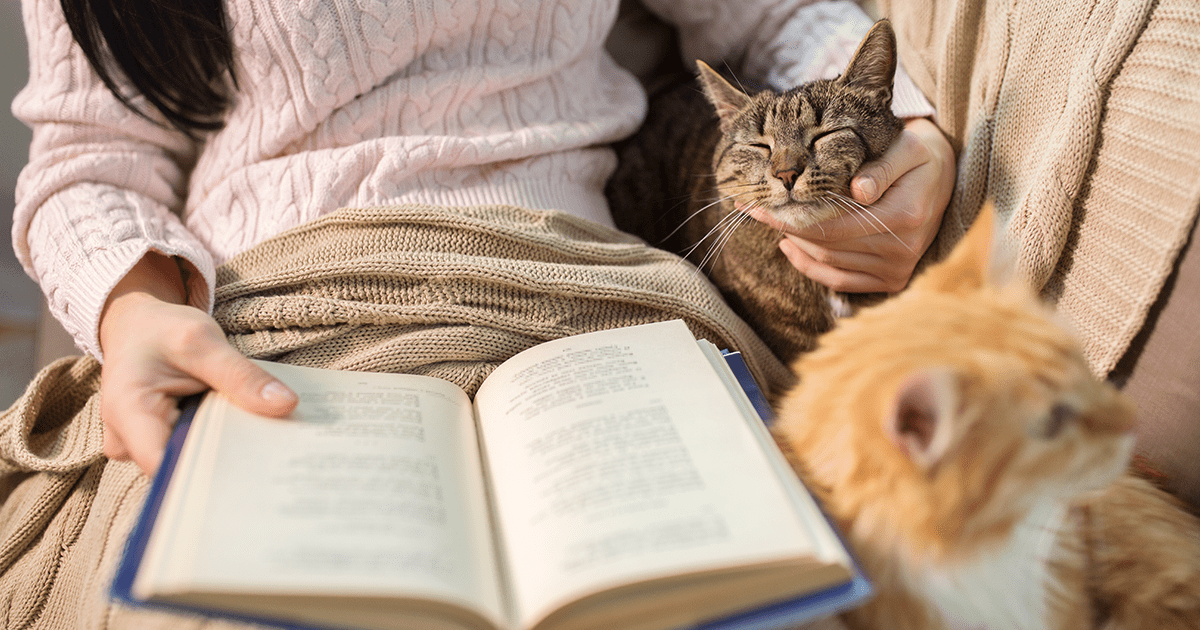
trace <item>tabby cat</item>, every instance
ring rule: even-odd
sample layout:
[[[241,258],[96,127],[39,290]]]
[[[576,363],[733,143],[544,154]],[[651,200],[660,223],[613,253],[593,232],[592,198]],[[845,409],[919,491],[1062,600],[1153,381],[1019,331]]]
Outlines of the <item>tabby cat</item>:
[[[849,198],[849,181],[862,164],[881,155],[902,130],[902,123],[891,111],[892,87],[896,66],[896,39],[890,24],[883,19],[869,31],[840,78],[810,82],[783,93],[766,90],[751,95],[734,86],[701,62],[698,88],[691,80],[652,96],[647,120],[634,137],[618,148],[619,166],[606,189],[617,226],[659,247],[685,256],[706,272],[736,312],[752,326],[779,357],[786,361],[811,347],[816,335],[832,326],[836,310],[847,301],[805,277],[790,264],[778,248],[780,232],[748,217],[739,207],[755,207],[798,229],[857,209]],[[867,209],[862,220],[872,221]]]
[[[1126,471],[1132,445],[1133,405],[1111,386],[1093,378],[1079,348],[1052,312],[990,252],[994,219],[989,208],[950,256],[914,279],[904,293],[842,321],[793,365],[800,383],[779,401],[774,432],[788,457],[844,533],[878,590],[874,600],[842,617],[854,629],[1169,629],[1200,628],[1200,521],[1169,495]]]

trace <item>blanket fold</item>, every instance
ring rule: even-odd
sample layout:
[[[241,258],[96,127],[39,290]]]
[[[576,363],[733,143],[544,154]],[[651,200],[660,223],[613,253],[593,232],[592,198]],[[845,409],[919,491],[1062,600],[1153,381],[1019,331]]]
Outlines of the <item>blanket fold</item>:
[[[103,426],[100,419],[98,390],[101,365],[92,358],[68,357],[54,362],[38,373],[28,386],[24,395],[4,414],[0,429],[0,476],[5,477],[15,473],[36,472],[67,473],[83,469],[102,458]]]
[[[234,258],[219,269],[214,314],[236,348],[250,357],[334,369],[417,373],[449,379],[472,394],[494,367],[511,355],[551,338],[681,317],[698,337],[743,353],[754,375],[767,390],[787,386],[792,376],[693,267],[634,238],[563,213],[502,206],[463,208],[405,206],[342,210],[277,236]],[[129,462],[109,462],[102,456],[103,426],[99,413],[99,363],[77,356],[48,365],[33,381],[24,396],[0,417],[0,605],[10,628],[242,628],[245,624],[114,605],[108,598],[108,586],[148,488],[148,480]]]
[[[759,382],[771,389],[790,383],[790,375],[741,320],[733,316],[706,278],[675,256],[650,247],[628,235],[565,214],[499,206],[446,210],[427,206],[343,210],[287,232],[228,262],[218,273],[215,315],[235,346],[248,356],[337,369],[419,373],[453,381],[471,394],[496,364],[521,350],[550,339],[591,331],[676,318],[683,318],[695,334],[722,347],[743,349]],[[297,253],[297,242],[310,245]]]

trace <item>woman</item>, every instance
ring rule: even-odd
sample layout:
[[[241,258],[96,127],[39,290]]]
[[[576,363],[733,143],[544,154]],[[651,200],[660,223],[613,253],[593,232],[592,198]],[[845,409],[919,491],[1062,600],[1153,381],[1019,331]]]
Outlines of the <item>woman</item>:
[[[215,267],[267,238],[341,208],[419,203],[443,206],[494,203],[564,211],[602,225],[612,225],[601,191],[613,161],[606,145],[634,131],[646,103],[636,79],[613,64],[603,45],[617,13],[617,0],[545,0],[507,4],[406,2],[398,3],[216,1],[175,7],[162,3],[138,3],[138,12],[122,8],[122,1],[25,0],[25,17],[31,52],[31,81],[14,103],[14,113],[35,128],[31,160],[20,179],[14,233],[17,255],[46,293],[51,310],[83,350],[104,360],[101,390],[105,453],[153,472],[161,456],[178,397],[212,387],[251,411],[281,417],[297,403],[294,395],[232,348],[211,316]],[[814,279],[847,291],[899,290],[934,236],[953,181],[953,151],[932,122],[916,117],[890,153],[861,171],[852,189],[862,203],[878,202],[880,218],[908,243],[864,232],[858,223],[823,225],[782,245],[792,260]],[[858,35],[839,37],[846,25],[869,26],[853,3],[654,1],[650,8],[681,29],[684,57],[743,62],[737,69],[787,88],[818,69],[826,42],[853,47]],[[921,116],[931,111],[904,78],[897,87],[897,103],[916,102],[906,114]]]

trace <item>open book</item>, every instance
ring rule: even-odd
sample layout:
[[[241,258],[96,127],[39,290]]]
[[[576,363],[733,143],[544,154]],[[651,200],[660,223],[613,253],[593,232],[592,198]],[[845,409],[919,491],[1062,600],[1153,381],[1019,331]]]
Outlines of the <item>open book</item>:
[[[512,630],[661,629],[699,626],[768,628],[789,624],[856,603],[869,591],[828,522],[785,463],[720,351],[677,320],[557,339],[522,352],[497,368],[480,387],[473,403],[455,384],[424,376],[346,372],[261,363],[298,393],[302,401],[290,420],[265,419],[240,410],[218,395],[208,395],[175,434],[112,589],[119,599],[310,627]]]

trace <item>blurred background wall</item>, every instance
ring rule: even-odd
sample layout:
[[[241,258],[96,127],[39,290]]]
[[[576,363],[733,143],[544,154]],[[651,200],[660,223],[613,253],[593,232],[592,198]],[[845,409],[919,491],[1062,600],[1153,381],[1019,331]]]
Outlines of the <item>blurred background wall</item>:
[[[12,249],[11,234],[15,184],[20,170],[27,160],[30,137],[29,129],[12,117],[10,107],[13,98],[24,85],[28,77],[28,59],[19,0],[0,0],[0,64],[0,208],[0,313],[0,409],[8,408],[24,389],[33,374],[38,361],[38,323],[41,311],[41,294],[35,283],[26,276],[16,259]]]

